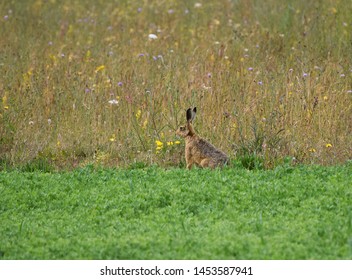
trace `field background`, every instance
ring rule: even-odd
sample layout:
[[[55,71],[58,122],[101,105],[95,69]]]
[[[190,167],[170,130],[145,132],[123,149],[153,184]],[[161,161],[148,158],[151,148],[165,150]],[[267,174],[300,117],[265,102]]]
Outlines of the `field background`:
[[[195,124],[196,130],[204,137],[220,147],[232,157],[242,158],[249,167],[254,157],[264,167],[274,167],[289,157],[296,162],[327,164],[343,163],[351,157],[352,99],[352,37],[351,26],[352,2],[348,0],[330,1],[273,1],[133,1],[54,1],[7,1],[0,2],[0,163],[2,167],[43,163],[60,169],[95,164],[109,166],[127,166],[133,164],[183,165],[183,146],[175,136],[175,129],[184,122],[186,108],[197,105],[199,111]],[[149,39],[148,34],[155,34],[158,39]]]

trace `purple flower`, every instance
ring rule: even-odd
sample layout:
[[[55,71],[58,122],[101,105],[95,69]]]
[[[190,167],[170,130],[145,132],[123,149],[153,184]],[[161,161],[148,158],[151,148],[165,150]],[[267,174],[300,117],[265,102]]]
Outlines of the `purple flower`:
[[[120,81],[120,83],[119,81],[117,85],[120,87],[124,84]]]
[[[347,93],[352,93],[352,90],[348,90]]]
[[[174,10],[173,9],[169,9],[168,12],[169,14],[173,14],[174,12]]]
[[[303,77],[307,77],[308,75],[309,74],[304,72],[303,75]]]
[[[146,56],[142,53],[141,53],[137,56],[139,57],[143,57]]]
[[[140,6],[137,10],[138,13],[142,12],[142,8]]]
[[[248,70],[249,71],[253,71],[253,67],[249,67]]]
[[[341,74],[340,77],[345,77],[345,74]]]
[[[108,54],[108,56],[112,56],[114,54],[113,51],[109,51]]]
[[[4,18],[4,20],[8,20],[9,16],[7,15],[5,15]]]
[[[88,93],[92,91],[88,88],[85,88],[85,93]]]
[[[155,56],[153,56],[153,60],[156,61],[158,58]]]
[[[264,82],[260,81],[259,80],[258,85],[262,86],[260,85],[263,85],[263,83]]]
[[[208,78],[211,78],[212,76],[213,75],[209,72],[207,75]]]

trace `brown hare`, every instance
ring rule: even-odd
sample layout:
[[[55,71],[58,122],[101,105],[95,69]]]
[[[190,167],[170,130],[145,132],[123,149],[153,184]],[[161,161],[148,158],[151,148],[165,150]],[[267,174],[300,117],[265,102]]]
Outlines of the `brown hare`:
[[[189,108],[186,113],[186,118],[187,122],[185,126],[179,127],[175,134],[185,138],[185,157],[188,170],[192,168],[193,164],[203,167],[208,167],[213,168],[220,167],[226,164],[229,160],[227,155],[205,140],[197,135],[194,130],[192,124],[196,114],[196,107],[192,108],[194,109]]]

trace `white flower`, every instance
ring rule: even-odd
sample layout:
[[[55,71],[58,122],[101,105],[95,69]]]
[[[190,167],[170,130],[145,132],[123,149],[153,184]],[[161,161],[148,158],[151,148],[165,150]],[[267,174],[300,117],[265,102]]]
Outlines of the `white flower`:
[[[194,8],[201,8],[202,6],[202,4],[198,2],[194,4]]]
[[[118,100],[114,99],[110,100],[107,102],[112,105],[117,105],[118,104]]]
[[[149,34],[148,37],[149,39],[154,40],[158,38],[157,35],[153,34]]]

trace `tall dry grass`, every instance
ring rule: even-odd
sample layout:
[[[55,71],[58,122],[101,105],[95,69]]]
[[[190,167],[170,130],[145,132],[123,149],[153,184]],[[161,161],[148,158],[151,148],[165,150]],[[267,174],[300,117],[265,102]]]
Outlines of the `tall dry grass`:
[[[329,1],[274,1],[98,1],[1,1],[0,6],[0,54],[0,158],[3,163],[18,165],[37,159],[46,159],[61,167],[95,162],[118,166],[139,162],[177,165],[182,161],[182,143],[178,144],[174,131],[185,120],[185,108],[196,105],[199,111],[195,124],[196,131],[234,157],[256,156],[261,158],[267,166],[272,166],[286,157],[294,157],[297,162],[328,164],[335,164],[351,158],[352,102],[352,4],[351,0]],[[148,34],[155,34],[158,39],[149,39]]]

